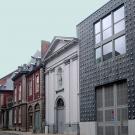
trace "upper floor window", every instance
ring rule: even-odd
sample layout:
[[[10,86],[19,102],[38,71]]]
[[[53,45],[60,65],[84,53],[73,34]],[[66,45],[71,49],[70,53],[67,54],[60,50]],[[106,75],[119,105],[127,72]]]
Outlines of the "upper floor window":
[[[59,69],[58,67],[57,75],[57,79],[58,89],[61,89],[63,85],[63,80],[62,71],[63,73],[61,66]]]
[[[36,92],[39,92],[39,75],[36,75]]]
[[[95,25],[94,23],[95,35],[95,44],[96,62],[98,63],[102,61],[104,61],[118,55],[126,53],[125,35],[125,21],[124,6],[121,7],[113,12],[112,12],[102,19],[100,19]]]
[[[22,87],[20,83],[19,85],[19,100],[21,100],[22,92]]]
[[[28,95],[31,96],[32,94],[32,79],[30,79],[28,83]]]

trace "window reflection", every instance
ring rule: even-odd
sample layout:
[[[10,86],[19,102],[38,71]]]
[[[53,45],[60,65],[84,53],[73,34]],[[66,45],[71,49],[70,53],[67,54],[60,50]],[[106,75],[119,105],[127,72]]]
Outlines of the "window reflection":
[[[114,12],[114,23],[115,23],[123,19],[124,17],[124,6],[120,8]]]
[[[124,54],[126,53],[126,49],[125,40],[125,36],[123,36],[121,37],[116,39],[115,42],[115,56],[119,55]]]
[[[96,61],[97,63],[101,62],[101,47],[100,47],[96,49]]]
[[[99,22],[95,24],[95,34],[97,34],[101,32],[100,26],[100,22]]]
[[[111,17],[111,13],[110,15],[104,18],[102,22],[103,26],[103,30],[107,29],[108,28],[112,25]]]
[[[106,44],[103,46],[103,59],[104,61],[109,59],[112,58],[112,42],[110,42]]]
[[[97,34],[95,37],[95,41],[97,45],[101,40],[101,34]]]
[[[104,40],[112,36],[112,27],[110,27],[110,28],[104,31],[103,34],[103,40]]]
[[[123,20],[119,22],[114,25],[114,32],[115,34],[125,29],[125,20]]]

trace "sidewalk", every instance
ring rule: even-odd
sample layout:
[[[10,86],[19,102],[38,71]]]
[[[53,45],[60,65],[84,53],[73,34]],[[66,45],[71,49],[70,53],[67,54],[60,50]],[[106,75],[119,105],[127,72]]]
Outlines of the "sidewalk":
[[[60,134],[51,134],[39,133],[40,134],[37,133],[27,132],[13,131],[0,131],[0,135],[62,135]]]
[[[26,132],[12,131],[0,131],[0,135],[45,135],[45,133],[41,133],[43,134],[39,133],[41,134],[34,134],[31,132]]]

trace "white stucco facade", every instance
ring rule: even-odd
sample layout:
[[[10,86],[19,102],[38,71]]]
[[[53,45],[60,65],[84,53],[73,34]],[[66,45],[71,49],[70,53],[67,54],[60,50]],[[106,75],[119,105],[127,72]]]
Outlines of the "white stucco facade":
[[[79,57],[78,50],[78,44],[72,44],[69,49],[64,50],[63,53],[62,53],[46,63],[45,76],[45,81],[46,101],[46,129],[45,127],[46,132],[54,133],[58,133],[58,129],[57,110],[57,102],[60,97],[64,102],[64,128],[63,133],[74,134],[78,134],[79,130],[79,104],[79,62],[78,55]],[[62,70],[62,84],[61,88],[59,88],[58,83],[58,71],[60,67]],[[58,48],[59,44],[57,44],[56,50],[57,52],[60,48],[59,47]],[[62,45],[62,48],[64,44],[60,44],[61,47]],[[56,52],[55,51],[55,49],[54,49],[52,53]]]

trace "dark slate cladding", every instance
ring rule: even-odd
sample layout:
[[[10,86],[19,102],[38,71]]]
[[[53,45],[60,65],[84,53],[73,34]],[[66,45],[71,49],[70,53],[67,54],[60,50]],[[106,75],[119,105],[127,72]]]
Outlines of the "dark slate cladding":
[[[80,118],[81,122],[90,121],[95,121],[96,119],[96,98],[95,88],[98,86],[114,82],[121,80],[127,80],[128,90],[128,105],[129,109],[128,114],[129,119],[135,119],[135,70],[135,36],[135,0],[112,0],[106,4],[79,24],[77,26],[77,34],[80,41],[79,45],[79,49],[80,57],[79,55],[80,63]],[[118,56],[109,60],[103,62],[99,64],[96,64],[95,55],[94,33],[94,25],[98,20],[103,18],[104,17],[112,11],[116,9],[123,4],[124,4],[125,8],[125,20],[126,26],[125,30],[126,34],[126,54],[124,55]]]

